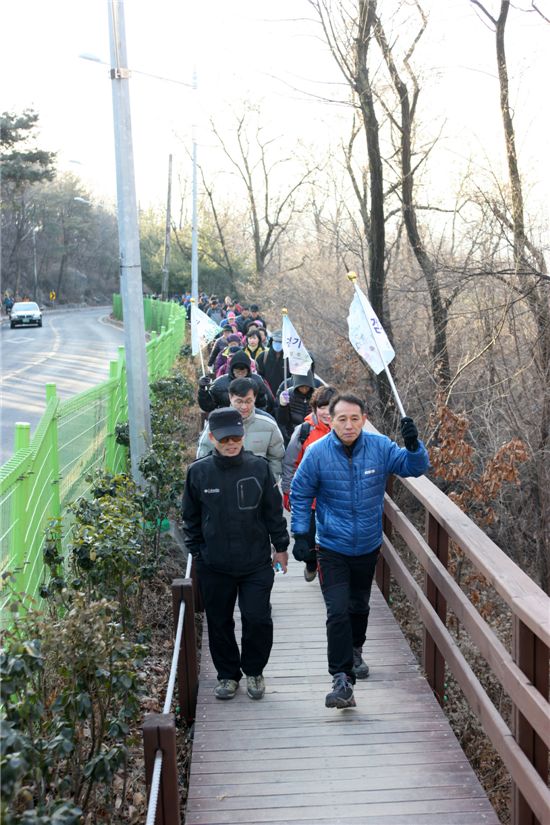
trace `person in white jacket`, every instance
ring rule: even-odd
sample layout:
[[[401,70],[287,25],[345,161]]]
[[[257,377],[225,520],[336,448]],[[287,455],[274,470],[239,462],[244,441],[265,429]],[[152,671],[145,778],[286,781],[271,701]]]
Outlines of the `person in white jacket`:
[[[238,378],[233,380],[229,386],[229,394],[230,406],[238,410],[242,417],[244,425],[244,449],[267,459],[271,470],[276,480],[280,479],[282,471],[282,462],[285,452],[284,440],[280,430],[274,418],[268,414],[255,408],[255,403],[257,388],[253,381],[249,378]],[[197,458],[202,458],[213,451],[212,443],[209,437],[209,429],[207,421],[198,442]]]

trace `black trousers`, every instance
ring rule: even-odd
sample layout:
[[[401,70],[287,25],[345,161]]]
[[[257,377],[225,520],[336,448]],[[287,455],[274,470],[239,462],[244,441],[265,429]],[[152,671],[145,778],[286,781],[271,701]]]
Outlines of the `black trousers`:
[[[379,554],[379,548],[371,553],[358,556],[349,556],[319,547],[317,553],[319,580],[326,606],[327,614],[328,669],[330,674],[345,673],[355,682],[353,671],[353,647],[362,647],[365,641],[370,609],[369,605],[372,583]]]
[[[232,679],[239,681],[244,671],[247,676],[260,676],[268,661],[273,641],[273,624],[271,614],[270,596],[274,580],[274,572],[270,564],[244,576],[234,576],[213,570],[199,560],[197,567],[199,583],[207,621],[210,651],[217,674],[218,679]],[[240,653],[235,636],[234,610],[237,599],[241,615],[242,632]]]
[[[311,548],[310,557],[305,563],[308,570],[313,572],[317,567],[317,559],[315,539],[316,532],[315,509],[312,508],[311,512],[309,530],[308,532],[309,546]]]

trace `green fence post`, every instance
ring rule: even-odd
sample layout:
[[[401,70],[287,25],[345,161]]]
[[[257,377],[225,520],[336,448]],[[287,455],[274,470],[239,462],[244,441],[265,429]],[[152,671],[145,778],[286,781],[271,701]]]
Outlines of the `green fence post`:
[[[169,365],[167,369],[167,363],[169,356],[169,343],[167,337],[167,331],[166,326],[162,325],[161,328],[161,355],[159,372],[161,377],[167,374],[169,370]]]
[[[57,397],[55,383],[46,383],[46,400],[48,405],[54,403],[56,408],[55,413],[52,417],[49,429],[50,449],[50,469],[52,482],[52,518],[59,518],[61,514],[60,485],[59,453],[58,444],[58,425],[57,408],[59,404]]]
[[[28,529],[28,513],[27,509],[28,495],[28,472],[26,471],[15,488],[14,495],[12,516],[14,525],[10,555],[10,566],[12,567],[23,561],[25,549],[26,537]],[[30,444],[30,423],[15,423],[14,452],[29,448]]]
[[[148,355],[148,365],[149,383],[152,383],[156,377],[156,362],[157,340],[157,334],[155,330],[150,331],[150,338],[147,349]]]
[[[109,366],[109,378],[113,383],[110,389],[108,405],[107,440],[105,460],[105,466],[107,471],[112,473],[116,472],[115,463],[116,444],[115,429],[117,421],[117,400],[120,396],[120,385],[116,380],[119,376],[119,360],[111,360]]]
[[[118,359],[120,366],[119,382],[120,388],[120,412],[121,410],[120,420],[128,421],[127,393],[126,376],[125,347],[122,345],[118,347]]]

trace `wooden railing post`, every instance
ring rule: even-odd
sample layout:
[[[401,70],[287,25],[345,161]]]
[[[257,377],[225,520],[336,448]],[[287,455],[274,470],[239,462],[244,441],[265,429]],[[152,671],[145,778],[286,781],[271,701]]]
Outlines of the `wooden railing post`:
[[[376,583],[387,603],[389,601],[391,576],[390,566],[382,556],[380,556],[376,568]],[[383,533],[391,540],[392,532],[393,528],[390,519],[383,513],[382,522]],[[390,476],[387,481],[386,488],[386,492],[391,499],[393,496],[393,487],[394,477]]]
[[[180,825],[180,805],[178,783],[176,739],[176,731],[174,715],[156,713],[147,715],[142,726],[144,749],[145,773],[147,793],[149,799],[156,752],[160,749],[163,754],[163,758],[158,801],[156,812],[155,825]]]
[[[514,660],[536,689],[547,699],[549,693],[549,649],[518,617],[514,616],[512,653]],[[543,741],[516,706],[514,705],[512,727],[515,739],[546,784],[549,778],[548,759],[548,749]],[[512,825],[542,825],[533,813],[527,801],[513,782],[511,803],[512,814],[511,819]]]
[[[443,656],[438,650],[430,633],[424,627],[423,638],[423,667],[426,673],[427,679],[441,706],[444,702],[445,688],[445,661]],[[428,513],[426,526],[427,542],[443,566],[447,569],[448,561],[448,535],[432,514]],[[442,622],[446,625],[447,604],[445,600],[430,577],[425,572],[424,579],[424,589],[427,597]]]
[[[178,661],[177,674],[180,715],[189,723],[194,722],[198,689],[198,669],[195,624],[195,612],[192,579],[175,579],[172,583],[172,595],[174,622],[174,626],[177,627],[180,604],[183,600],[185,607],[185,618],[180,648],[178,652]]]
[[[201,593],[199,584],[197,568],[195,559],[192,560],[191,575],[192,579],[193,593],[195,608],[196,612],[204,613],[204,606]]]

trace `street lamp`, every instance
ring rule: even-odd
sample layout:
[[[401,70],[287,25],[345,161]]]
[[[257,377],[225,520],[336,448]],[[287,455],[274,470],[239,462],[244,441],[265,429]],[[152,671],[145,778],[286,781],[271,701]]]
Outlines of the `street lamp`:
[[[33,296],[35,301],[38,302],[38,276],[37,263],[36,240],[36,233],[42,228],[39,226],[35,226],[32,230],[33,257],[33,265],[34,285]]]

